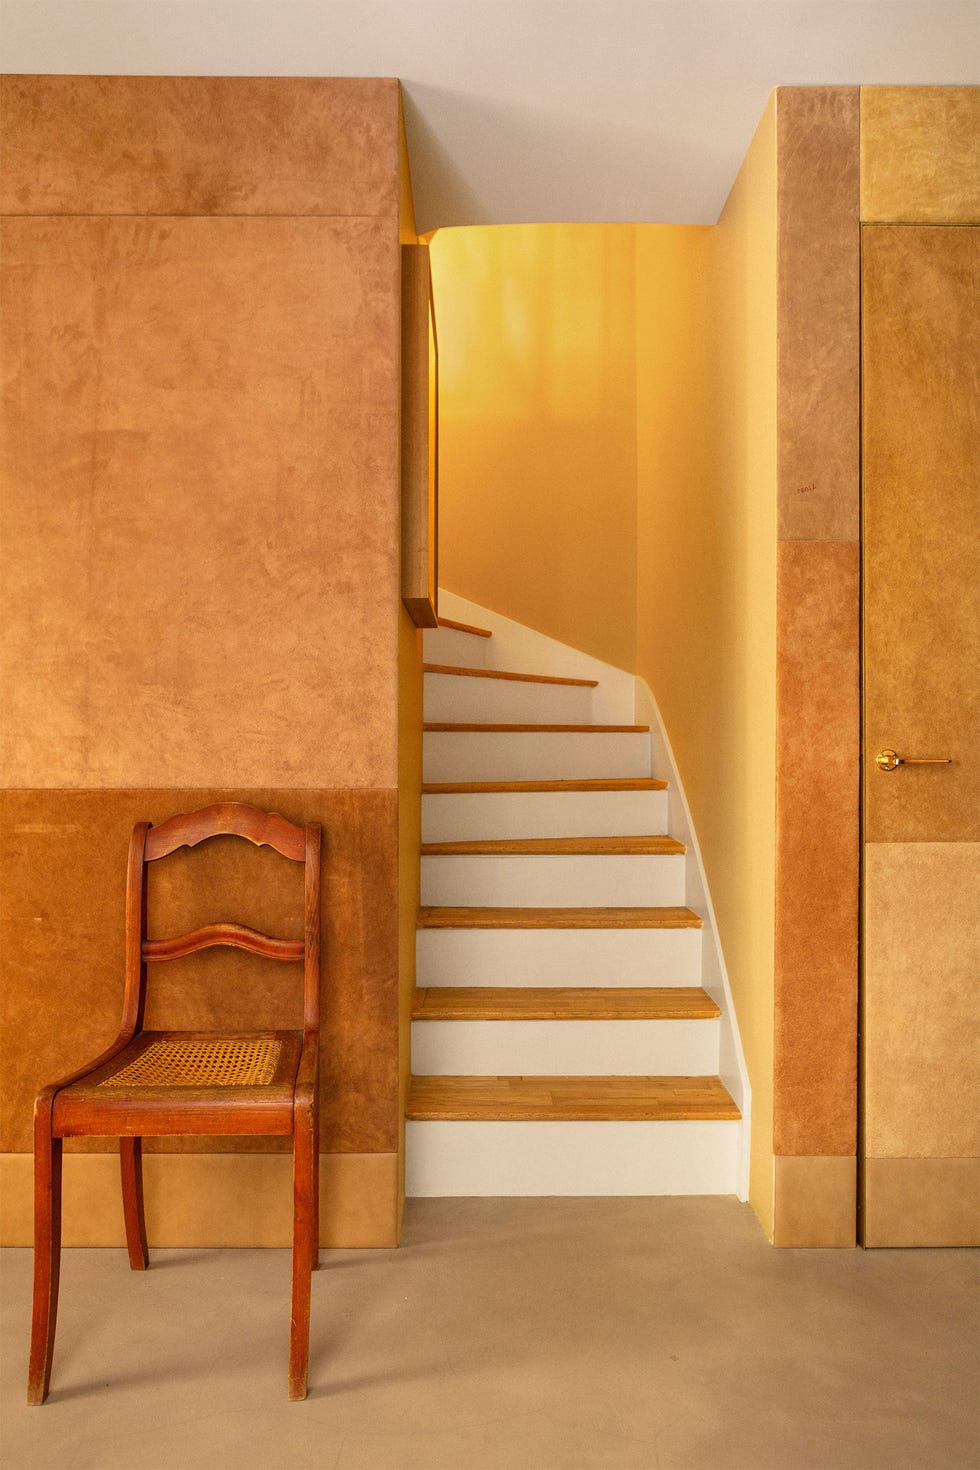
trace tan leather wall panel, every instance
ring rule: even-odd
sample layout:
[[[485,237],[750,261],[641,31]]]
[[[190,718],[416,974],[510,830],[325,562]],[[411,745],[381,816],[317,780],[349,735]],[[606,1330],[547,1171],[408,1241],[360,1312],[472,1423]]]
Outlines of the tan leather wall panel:
[[[774,1239],[783,1245],[853,1244],[857,1095],[860,694],[859,548],[860,514],[860,352],[859,91],[852,87],[789,87],[776,90],[778,279],[777,454],[778,469],[775,962],[773,1085],[773,1147],[776,1157]]]
[[[856,1148],[856,1101],[859,853],[860,680],[858,639],[860,561],[858,543],[783,541],[778,548],[777,609],[777,742],[774,1069],[774,1153],[810,1156],[854,1155]]]
[[[398,249],[396,221],[261,218],[185,219],[7,219],[4,230],[8,453],[2,527],[6,563],[0,633],[8,673],[0,784],[18,787],[191,787],[234,781],[240,786],[396,786],[396,611],[398,564]]]
[[[398,83],[394,79],[86,76],[6,76],[2,81],[3,130],[0,139],[0,214],[250,215],[351,215],[398,216]]]
[[[980,222],[980,86],[945,86],[941,87],[862,87],[861,92],[861,219],[867,222],[901,221],[929,223]]]
[[[289,1155],[262,1153],[190,1153],[144,1156],[144,1189],[149,1247],[289,1247],[292,1242],[292,1164]],[[398,1243],[396,1154],[320,1153],[320,1243],[322,1248],[392,1247]],[[125,1245],[117,1157],[104,1154],[67,1154],[64,1163],[63,1242],[65,1246],[102,1247]],[[33,1173],[30,1154],[0,1154],[0,1246],[32,1245]]]
[[[774,1210],[775,1220],[773,1244],[779,1247],[853,1247],[856,1242],[857,1208],[857,1161],[854,1155],[848,1156],[831,1155],[826,1157],[786,1156],[774,1158]]]
[[[976,1102],[980,1087],[980,997],[976,983],[980,970],[980,845],[972,843],[868,844],[865,869],[865,1138],[868,1157],[964,1157],[980,1155],[980,1122]]]
[[[324,1152],[395,1152],[398,1128],[398,1028],[397,795],[395,791],[197,789],[98,791],[8,791],[0,794],[3,833],[0,947],[4,955],[2,1113],[2,1150],[30,1150],[33,1096],[41,1086],[97,1054],[118,1031],[122,995],[123,907],[127,843],[135,820],[154,821],[219,800],[248,800],[298,821],[320,820],[324,830],[323,868],[322,1145]],[[268,850],[225,839],[177,854],[154,874],[148,921],[154,937],[177,932],[207,916],[249,922],[287,937],[298,933],[298,910],[291,893],[297,870]],[[270,997],[300,987],[297,969],[218,948],[152,969],[148,1022],[207,1027],[218,1013],[209,989],[219,996],[232,1025],[259,1025],[269,1017]],[[202,898],[200,878],[212,855],[218,903],[208,914]],[[244,908],[254,878],[265,886],[257,908]],[[214,1146],[226,1151],[233,1145],[222,1139]],[[301,1025],[299,1004],[291,1013]]]
[[[778,211],[778,535],[785,538],[831,541],[857,540],[859,533],[859,481],[860,245],[858,225],[859,183],[859,88],[785,87],[777,89]]]
[[[970,1158],[869,1158],[866,1162],[866,1173],[863,1244],[870,1247],[980,1247],[980,1159]]]
[[[977,559],[980,529],[976,466],[980,460],[980,230],[968,228],[865,227],[864,234],[864,376],[866,727],[866,836],[868,841],[980,841],[980,767],[975,757],[980,720],[980,582]],[[954,766],[903,767],[885,774],[875,768],[875,754],[885,747],[910,756],[953,756]]]

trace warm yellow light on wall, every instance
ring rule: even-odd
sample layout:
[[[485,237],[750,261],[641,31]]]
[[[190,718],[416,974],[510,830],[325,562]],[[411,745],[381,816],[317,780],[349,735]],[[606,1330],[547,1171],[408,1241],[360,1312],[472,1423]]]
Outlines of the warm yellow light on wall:
[[[635,504],[634,231],[632,226],[542,225],[452,229],[435,233],[430,246],[440,349],[440,553],[442,585],[621,667],[632,667],[635,638]]]
[[[533,225],[442,230],[433,237],[431,251],[440,320],[440,363],[442,402],[449,421],[592,422],[622,410],[617,399],[631,372],[632,226]]]

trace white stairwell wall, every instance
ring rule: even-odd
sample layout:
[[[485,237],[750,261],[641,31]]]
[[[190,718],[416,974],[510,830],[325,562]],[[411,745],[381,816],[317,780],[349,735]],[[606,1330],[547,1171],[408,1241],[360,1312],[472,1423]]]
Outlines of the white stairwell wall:
[[[671,753],[649,690],[627,674],[452,594],[440,592],[440,615],[493,631],[489,640],[444,628],[426,634],[426,662],[597,681],[593,688],[426,673],[426,722],[650,725],[651,733],[425,732],[424,779],[428,782],[540,781],[661,777],[669,790],[461,793],[423,796],[423,844],[498,839],[673,836],[686,845],[687,855],[529,854],[425,856],[422,861],[422,905],[566,908],[685,905],[701,917],[702,928],[421,928],[417,939],[419,987],[704,987],[721,1012],[712,1020],[418,1020],[413,1023],[413,1073],[448,1076],[720,1076],[742,1113],[741,1121],[408,1121],[407,1188],[409,1195],[460,1194],[748,1193],[749,1090],[703,870]]]
[[[738,1031],[730,985],[699,845],[676,762],[655,698],[644,680],[636,677],[634,716],[637,722],[650,724],[653,766],[658,775],[668,782],[668,805],[670,830],[688,849],[685,903],[702,918],[701,985],[720,1007],[721,1015],[719,1058],[719,1076],[741,1111],[738,1170],[740,1200],[748,1199],[751,1127],[751,1089]]]
[[[458,596],[439,589],[439,612],[441,617],[492,630],[491,639],[468,638],[456,661],[460,664],[474,663],[467,650],[480,653],[484,667],[523,673],[596,680],[597,688],[592,691],[591,721],[603,724],[632,724],[635,720],[635,680],[634,676]],[[441,654],[450,630],[442,629],[438,631],[440,654],[438,662],[451,662]],[[426,662],[433,661],[426,652]]]

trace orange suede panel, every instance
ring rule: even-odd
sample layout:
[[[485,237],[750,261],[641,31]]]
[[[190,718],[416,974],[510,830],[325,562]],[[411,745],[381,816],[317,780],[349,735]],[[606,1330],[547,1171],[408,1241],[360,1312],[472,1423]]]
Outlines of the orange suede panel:
[[[7,791],[0,796],[3,829],[1,947],[3,1016],[2,1151],[30,1150],[32,1098],[40,1087],[97,1055],[117,1034],[121,1006],[126,853],[131,825],[141,818],[158,823],[170,815],[221,800],[247,800],[297,821],[319,820],[323,825],[322,1147],[325,1152],[394,1153],[398,1134],[398,1040],[397,795],[394,791],[196,789],[181,791]],[[297,935],[299,915],[291,886],[301,870],[267,850],[222,839],[176,856],[153,872],[149,925],[153,938],[182,931],[205,917],[232,918],[286,937]],[[191,1027],[212,1025],[220,1014],[207,986],[220,995],[228,1025],[260,1025],[283,1013],[273,1007],[301,987],[301,969],[224,948],[150,967],[149,1022]],[[213,853],[217,902],[206,909],[198,884]],[[259,904],[246,906],[249,884],[258,877],[265,886]],[[302,1022],[298,999],[286,1005],[285,1024]],[[231,1152],[231,1143],[218,1139],[211,1146]],[[204,1151],[196,1138],[184,1147]]]
[[[856,543],[783,542],[779,545],[777,588],[777,841],[774,1089],[774,1151],[778,1154],[815,1156],[854,1155],[856,1147],[859,843],[859,549]]]
[[[977,467],[980,453],[980,231],[975,227],[866,227],[863,232],[864,342],[866,841],[980,842],[980,765],[975,756],[980,721],[980,580],[977,575]],[[910,766],[883,773],[875,766],[875,754],[889,748],[904,756],[952,756],[953,765]]]
[[[0,638],[8,672],[0,750],[0,784],[11,787],[170,788],[216,785],[232,774],[240,786],[397,786],[398,407],[399,259],[396,222],[355,219],[8,219],[3,226],[7,468],[2,530],[5,552]]]
[[[778,533],[780,538],[831,541],[859,539],[860,472],[859,384],[860,356],[859,88],[791,87],[777,89],[778,208]]]
[[[14,75],[3,78],[0,214],[303,215],[381,215],[398,220],[398,81],[339,78]]]

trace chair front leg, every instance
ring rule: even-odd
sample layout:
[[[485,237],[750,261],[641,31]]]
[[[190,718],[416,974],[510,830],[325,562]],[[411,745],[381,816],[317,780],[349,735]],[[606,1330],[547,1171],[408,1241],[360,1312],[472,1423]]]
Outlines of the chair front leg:
[[[52,1099],[39,1100],[35,1110],[34,1141],[34,1279],[32,1325],[27,1401],[31,1405],[41,1405],[48,1396],[57,1316],[60,1268],[63,1140],[51,1133]]]
[[[312,1258],[316,1236],[313,1213],[315,1200],[314,1171],[316,1160],[314,1150],[315,1130],[312,1107],[308,1104],[296,1107],[294,1115],[294,1218],[288,1395],[291,1400],[304,1400],[307,1392]]]
[[[128,1250],[131,1269],[139,1271],[145,1270],[148,1265],[148,1254],[144,1212],[142,1166],[142,1138],[121,1137],[119,1141],[123,1209]]]

